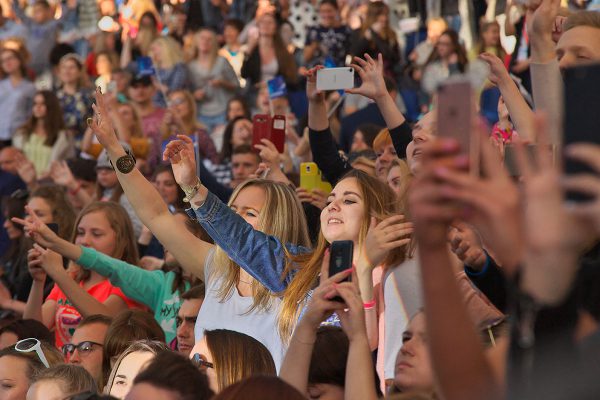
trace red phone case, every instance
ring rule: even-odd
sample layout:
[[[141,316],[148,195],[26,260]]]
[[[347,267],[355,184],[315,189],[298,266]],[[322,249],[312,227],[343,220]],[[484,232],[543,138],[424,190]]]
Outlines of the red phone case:
[[[266,139],[272,142],[277,149],[279,153],[283,153],[285,140],[285,116],[279,115],[272,117],[266,114],[258,114],[253,117],[253,135],[252,146],[255,151],[259,151],[254,146],[257,144],[262,144],[261,139]]]
[[[283,153],[284,149],[285,140],[285,136],[286,120],[285,116],[279,115],[275,115],[272,119],[271,132],[270,139],[273,143],[277,149],[279,153]]]

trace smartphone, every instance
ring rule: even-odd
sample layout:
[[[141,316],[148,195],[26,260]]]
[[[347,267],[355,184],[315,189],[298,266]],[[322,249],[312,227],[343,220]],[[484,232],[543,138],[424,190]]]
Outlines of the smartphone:
[[[343,241],[335,241],[331,243],[330,249],[329,272],[329,277],[353,267],[353,242],[348,240]],[[337,296],[330,300],[344,303],[344,301],[341,297]],[[348,277],[340,282],[347,282],[351,281],[351,274]]]
[[[479,173],[479,136],[472,131],[472,126],[475,108],[473,100],[471,85],[468,80],[461,79],[443,82],[438,88],[437,111],[437,132],[439,137],[456,139],[460,145],[461,149],[461,153],[469,157],[471,172],[475,174]]]
[[[325,91],[342,90],[349,89],[354,87],[354,69],[350,67],[343,67],[339,68],[326,68],[317,71],[317,80],[316,82],[318,90]]]
[[[253,132],[252,147],[257,151],[254,145],[261,144],[261,140],[264,139],[270,140],[275,146],[279,153],[283,153],[285,141],[285,131],[286,123],[285,116],[279,115],[272,117],[266,114],[256,114],[253,119]]]
[[[323,178],[322,173],[314,162],[305,162],[300,164],[300,187],[301,187],[308,191],[311,191],[315,189],[319,189],[329,194],[332,190],[332,185]]]
[[[600,64],[573,67],[565,70],[563,75],[564,87],[564,96],[563,143],[564,147],[574,143],[586,142],[600,145],[600,136],[598,131],[600,127],[600,113],[598,109],[600,102]],[[585,173],[597,175],[597,173],[587,165],[565,157],[564,162],[565,174],[569,175]],[[570,201],[583,202],[593,200],[589,195],[581,193],[567,192],[566,199]]]
[[[282,97],[287,95],[287,87],[284,78],[281,76],[276,76],[272,79],[267,81],[267,86],[269,94],[269,97],[271,100],[277,98]]]

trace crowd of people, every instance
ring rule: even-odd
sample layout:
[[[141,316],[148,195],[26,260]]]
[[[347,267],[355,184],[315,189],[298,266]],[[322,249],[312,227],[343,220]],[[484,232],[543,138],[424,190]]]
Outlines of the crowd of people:
[[[600,389],[600,144],[565,142],[563,79],[570,69],[600,63],[600,10],[596,0],[464,1],[248,0],[17,0],[0,2],[0,400],[71,399],[320,399],[324,400],[417,399],[594,399]],[[474,105],[467,139],[476,158],[466,156],[460,137],[448,137],[438,87],[457,78],[470,83]],[[318,90],[317,74],[331,67],[351,67],[355,74],[355,87],[336,91]],[[284,119],[283,151],[269,139],[256,140],[256,115]],[[330,277],[330,246],[339,240],[352,242],[352,263]],[[561,168],[563,156],[587,166],[589,173],[568,176]],[[586,195],[586,202],[565,202],[566,192]],[[317,187],[302,183],[308,173],[316,173]],[[598,95],[586,112],[590,117],[600,109]]]

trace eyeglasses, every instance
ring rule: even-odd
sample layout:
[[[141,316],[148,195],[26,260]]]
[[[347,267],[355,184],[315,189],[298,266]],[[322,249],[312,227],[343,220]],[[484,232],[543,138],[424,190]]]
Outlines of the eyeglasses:
[[[177,98],[179,99],[174,99],[169,102],[171,106],[177,106],[185,103],[186,101],[186,99],[184,98]]]
[[[202,355],[198,353],[194,354],[194,355],[191,360],[193,364],[197,367],[202,370],[205,370],[209,368],[214,368],[214,364],[210,362],[206,361]]]
[[[62,352],[65,357],[73,354],[76,348],[78,352],[79,352],[81,356],[85,356],[92,352],[95,346],[103,347],[103,344],[98,343],[91,341],[84,341],[78,344],[66,344],[62,346]]]
[[[15,344],[15,350],[19,352],[27,353],[35,351],[38,357],[45,367],[49,369],[49,364],[41,347],[41,343],[38,339],[34,338],[26,338],[28,339],[23,339],[19,341]]]

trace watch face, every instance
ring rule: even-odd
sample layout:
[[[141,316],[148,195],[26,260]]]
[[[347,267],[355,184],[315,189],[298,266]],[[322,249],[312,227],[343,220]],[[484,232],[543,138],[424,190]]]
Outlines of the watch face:
[[[135,160],[131,155],[127,155],[119,158],[116,163],[117,169],[122,173],[126,174],[132,171],[135,166]]]

